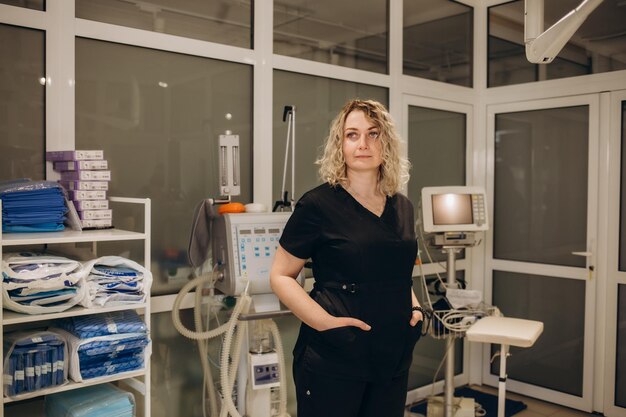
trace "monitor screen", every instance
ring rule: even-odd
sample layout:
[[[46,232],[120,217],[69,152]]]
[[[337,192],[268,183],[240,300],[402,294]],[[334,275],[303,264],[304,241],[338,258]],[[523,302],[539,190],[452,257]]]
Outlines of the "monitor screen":
[[[472,208],[471,194],[465,194],[448,193],[444,194],[436,194],[432,195],[432,212],[434,225],[466,225],[474,223]]]

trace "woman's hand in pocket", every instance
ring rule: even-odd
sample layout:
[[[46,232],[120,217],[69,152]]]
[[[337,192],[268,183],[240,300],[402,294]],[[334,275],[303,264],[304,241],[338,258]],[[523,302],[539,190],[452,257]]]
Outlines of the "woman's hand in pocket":
[[[350,326],[360,328],[361,330],[368,331],[371,329],[371,326],[361,320],[351,317],[336,317],[329,315],[329,319],[324,321],[321,328],[315,330],[322,331],[329,330],[334,328],[345,327]]]

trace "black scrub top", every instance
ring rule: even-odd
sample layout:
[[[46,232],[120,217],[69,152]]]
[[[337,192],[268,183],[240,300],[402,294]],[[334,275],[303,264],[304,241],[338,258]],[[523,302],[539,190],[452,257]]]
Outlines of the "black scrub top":
[[[417,255],[417,245],[414,228],[412,203],[400,193],[387,198],[383,214],[379,217],[364,207],[343,188],[326,183],[306,193],[298,202],[292,215],[286,225],[280,240],[281,246],[291,254],[301,259],[311,258],[313,262],[313,273],[316,283],[310,296],[332,315],[358,318],[372,326],[369,332],[351,326],[337,328],[319,332],[303,323],[294,350],[294,363],[300,364],[313,372],[336,377],[363,380],[388,380],[407,371],[411,362],[413,348],[420,334],[421,325],[410,327],[412,301],[411,296],[413,266]],[[348,290],[343,290],[335,283],[348,284]]]

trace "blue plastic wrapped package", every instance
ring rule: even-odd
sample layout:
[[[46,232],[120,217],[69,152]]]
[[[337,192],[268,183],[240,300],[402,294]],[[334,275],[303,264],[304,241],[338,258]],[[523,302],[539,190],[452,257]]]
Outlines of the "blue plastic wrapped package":
[[[135,417],[135,401],[132,394],[124,391],[111,384],[102,384],[49,395],[45,399],[45,415],[48,417]]]
[[[145,302],[152,283],[152,275],[148,270],[136,262],[119,256],[104,256],[85,263],[84,267],[87,271],[85,279],[86,294],[81,303],[86,307],[108,306],[136,304]]]
[[[142,369],[149,355],[145,350],[149,345],[150,341],[146,326],[136,311],[132,310],[67,318],[57,321],[55,332],[63,336],[67,342],[70,360],[69,374],[71,379],[77,382],[87,379],[110,376],[116,374]]]
[[[33,181],[24,179],[0,182],[0,198],[2,202],[2,232],[43,232],[63,230],[65,217],[67,209],[65,192],[59,183],[48,181]]]
[[[25,393],[34,392],[39,390],[61,385],[67,382],[67,367],[63,361],[67,356],[67,346],[64,339],[60,334],[48,331],[32,331],[28,332],[16,332],[4,334],[4,351],[6,355],[4,359],[3,390],[5,396],[13,397]],[[53,376],[53,371],[59,372],[59,368],[61,373]]]
[[[96,336],[82,339],[71,333],[61,328],[56,328],[52,331],[63,336],[67,342],[69,354],[69,376],[73,381],[80,382],[87,379],[102,378],[121,373],[134,371],[142,369],[150,354],[145,351],[151,343],[147,333],[125,333]]]
[[[84,278],[87,272],[78,261],[59,256],[24,251],[17,253],[7,253],[2,256],[2,289],[3,307],[17,312],[31,314],[44,314],[64,311],[81,302],[85,295]]]
[[[58,327],[67,331],[80,339],[86,339],[101,336],[132,333],[147,333],[146,325],[136,311],[132,310],[126,310],[102,314],[97,314],[73,317],[60,320],[56,323]]]

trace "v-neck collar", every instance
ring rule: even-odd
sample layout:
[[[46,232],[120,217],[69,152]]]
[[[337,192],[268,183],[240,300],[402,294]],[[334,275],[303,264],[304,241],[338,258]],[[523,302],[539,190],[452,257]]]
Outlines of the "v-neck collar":
[[[375,213],[366,207],[362,204],[349,192],[339,183],[338,186],[348,198],[354,202],[362,210],[366,211],[370,215],[374,217],[379,220],[383,218],[388,210],[388,208],[391,198],[385,194],[385,203],[382,212],[380,216]]]

